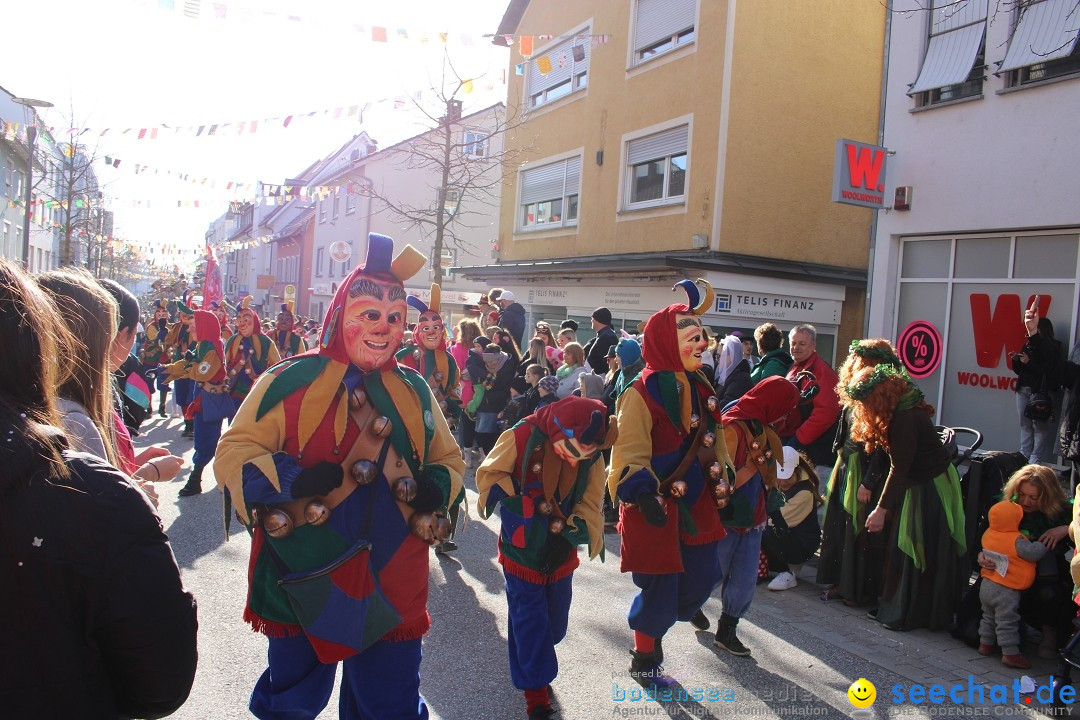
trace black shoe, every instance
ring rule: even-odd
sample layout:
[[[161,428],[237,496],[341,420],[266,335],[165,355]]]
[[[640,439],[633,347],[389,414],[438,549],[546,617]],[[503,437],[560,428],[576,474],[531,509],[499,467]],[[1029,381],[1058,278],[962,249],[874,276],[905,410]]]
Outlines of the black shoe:
[[[715,636],[714,645],[719,648],[723,649],[737,656],[749,656],[751,652],[738,638],[736,634],[736,630],[738,619],[723,615],[718,624],[718,629]]]
[[[195,466],[192,471],[185,486],[179,491],[178,496],[183,497],[198,495],[202,493],[201,484],[201,477],[203,468],[199,466]]]
[[[165,407],[165,402],[166,401],[162,400],[159,405],[158,412],[159,416],[163,418],[167,418],[168,416]]]
[[[662,666],[656,657],[655,652],[645,653],[634,650],[630,650],[632,661],[629,669],[629,673],[633,679],[646,688],[652,687],[665,688],[675,685],[676,681],[665,674]]]
[[[528,716],[528,720],[549,720],[555,717],[556,711],[549,706],[538,706],[529,712]]]
[[[181,438],[193,438],[193,421],[185,420],[184,423],[184,428],[181,434]]]
[[[457,551],[458,547],[452,540],[446,540],[435,547],[435,552],[438,554],[446,554],[453,551]]]
[[[878,609],[879,608],[875,607],[867,611],[866,616],[869,620],[877,621],[878,617]]]
[[[710,629],[710,621],[700,608],[689,621],[693,627],[699,630],[706,631]]]

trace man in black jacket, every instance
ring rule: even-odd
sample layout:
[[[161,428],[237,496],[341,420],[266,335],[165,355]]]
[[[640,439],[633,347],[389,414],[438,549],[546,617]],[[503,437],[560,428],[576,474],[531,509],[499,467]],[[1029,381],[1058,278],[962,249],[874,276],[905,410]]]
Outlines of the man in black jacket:
[[[618,336],[612,326],[612,318],[610,310],[605,307],[599,307],[592,314],[592,329],[597,332],[596,336],[588,342],[584,349],[586,357],[586,362],[591,371],[598,374],[605,374],[607,370],[606,356],[609,348],[615,345],[618,341]]]
[[[503,291],[497,301],[501,308],[499,315],[498,326],[508,331],[517,344],[518,348],[522,347],[525,328],[525,308],[517,302],[514,293],[510,291]]]

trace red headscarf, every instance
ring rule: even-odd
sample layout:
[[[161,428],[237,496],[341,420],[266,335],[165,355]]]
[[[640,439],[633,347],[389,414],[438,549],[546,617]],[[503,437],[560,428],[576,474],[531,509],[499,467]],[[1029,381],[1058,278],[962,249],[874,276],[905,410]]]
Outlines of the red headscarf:
[[[796,407],[800,398],[800,392],[792,382],[781,376],[770,376],[757,383],[728,410],[722,415],[725,423],[732,420],[756,420],[767,426],[782,419]]]
[[[606,423],[607,409],[604,403],[596,399],[571,396],[543,407],[533,415],[527,417],[526,421],[538,427],[553,443],[572,437],[585,444],[599,444],[604,440],[606,433]]]
[[[210,342],[217,353],[219,359],[223,362],[225,357],[220,335],[221,331],[220,323],[217,317],[211,312],[203,310],[194,310],[194,318],[195,332],[199,342]]]

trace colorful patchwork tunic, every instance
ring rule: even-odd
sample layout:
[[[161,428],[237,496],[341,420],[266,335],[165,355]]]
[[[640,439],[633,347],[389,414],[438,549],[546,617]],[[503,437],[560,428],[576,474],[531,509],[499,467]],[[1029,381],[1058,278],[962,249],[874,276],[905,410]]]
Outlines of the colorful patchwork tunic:
[[[277,364],[281,359],[277,346],[266,336],[257,332],[246,338],[238,333],[229,338],[225,345],[225,363],[230,376],[230,393],[236,399],[243,400],[249,393],[256,379],[269,368]]]
[[[370,540],[372,568],[385,596],[402,620],[383,640],[409,640],[421,637],[431,625],[427,610],[429,546],[410,532],[408,521],[413,509],[393,497],[389,482],[402,477],[425,477],[438,485],[444,506],[461,492],[464,464],[456,443],[425,382],[418,374],[393,362],[376,371],[365,374],[353,366],[322,355],[307,355],[282,362],[262,376],[255,384],[220,443],[215,475],[231,494],[239,519],[254,527],[245,618],[256,630],[275,638],[300,632],[298,620],[278,582],[282,574],[267,547],[268,542],[290,571],[301,572],[324,567],[361,539]],[[347,474],[357,460],[375,460],[384,441],[371,432],[377,415],[390,420],[390,452],[379,477],[368,487],[360,486],[344,494],[324,525],[306,524],[300,511],[295,530],[287,537],[274,539],[252,521],[252,509],[261,506],[288,507],[295,502],[290,487],[300,471],[323,462],[342,464]],[[369,538],[358,537],[370,502],[377,503]],[[366,589],[347,587],[342,591],[361,598]]]
[[[429,384],[440,408],[448,419],[456,418],[460,415],[462,406],[460,394],[460,372],[456,362],[452,355],[444,349],[432,350],[418,346],[403,347],[397,354],[398,362],[417,371]]]

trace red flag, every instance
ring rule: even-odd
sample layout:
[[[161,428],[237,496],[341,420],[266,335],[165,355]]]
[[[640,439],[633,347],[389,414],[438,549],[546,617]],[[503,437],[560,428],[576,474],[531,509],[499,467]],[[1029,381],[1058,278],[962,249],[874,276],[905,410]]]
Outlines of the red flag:
[[[212,249],[207,246],[208,261],[206,266],[203,293],[203,308],[207,307],[211,301],[221,301],[223,297],[223,293],[222,276],[219,268],[214,258]]]

